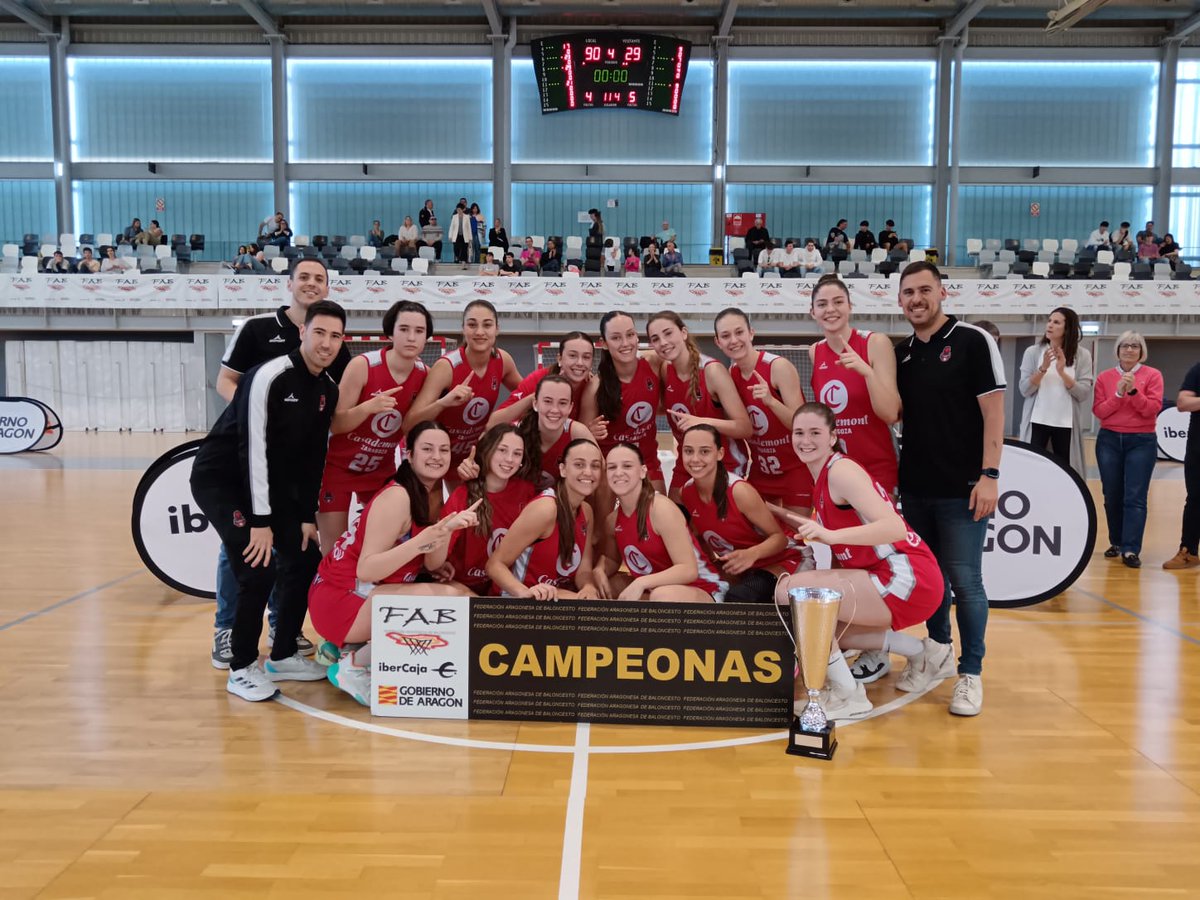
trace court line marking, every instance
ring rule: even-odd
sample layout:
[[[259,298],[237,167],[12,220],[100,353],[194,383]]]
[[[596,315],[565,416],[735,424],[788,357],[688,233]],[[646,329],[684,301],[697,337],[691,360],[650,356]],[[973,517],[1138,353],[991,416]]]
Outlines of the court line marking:
[[[362,721],[317,708],[281,694],[274,699],[276,703],[303,714],[334,724],[369,733],[461,748],[567,754],[577,752],[577,747],[572,745],[553,745],[495,741],[439,735],[405,730]],[[758,744],[788,739],[788,731],[774,731],[750,736],[673,744],[623,745],[587,745],[588,754],[625,754],[679,752],[725,748]],[[884,715],[916,701],[937,687],[941,680],[931,684],[924,692],[906,694],[880,706],[874,707],[870,713],[859,718],[839,722],[838,727],[843,728]]]
[[[1139,620],[1169,633],[1188,643],[1200,646],[1200,640],[1156,619],[1112,601],[1102,595],[1080,588],[1072,587],[1072,589],[1084,595],[1101,602],[1113,608]]]
[[[146,573],[143,569],[125,575],[56,602],[39,610],[33,611],[1,625],[0,632],[36,618],[128,580],[134,577]]]
[[[562,858],[560,872],[559,900],[574,900],[578,897],[581,874],[581,853],[588,778],[590,723],[577,723],[571,778],[564,827]]]

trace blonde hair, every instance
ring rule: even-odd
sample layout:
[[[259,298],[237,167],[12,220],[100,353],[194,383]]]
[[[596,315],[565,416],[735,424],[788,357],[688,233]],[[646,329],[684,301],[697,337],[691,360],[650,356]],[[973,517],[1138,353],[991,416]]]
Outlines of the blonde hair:
[[[1125,343],[1137,343],[1140,347],[1140,352],[1139,363],[1144,363],[1148,357],[1148,350],[1146,342],[1144,338],[1139,332],[1132,330],[1127,330],[1118,337],[1114,347],[1114,355],[1119,362],[1120,346]]]

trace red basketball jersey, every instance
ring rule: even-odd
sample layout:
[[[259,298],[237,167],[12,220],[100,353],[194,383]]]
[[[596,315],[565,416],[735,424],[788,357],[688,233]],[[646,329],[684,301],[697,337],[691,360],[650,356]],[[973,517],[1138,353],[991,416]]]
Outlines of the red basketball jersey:
[[[627,383],[621,382],[621,398],[619,418],[608,422],[607,437],[599,441],[602,452],[605,456],[617,443],[627,443],[636,446],[641,450],[648,468],[653,472],[657,469],[661,478],[658,460],[656,417],[661,397],[661,383],[655,370],[647,360],[639,358],[633,378]]]
[[[813,396],[833,410],[836,418],[836,430],[846,455],[863,466],[875,481],[881,484],[890,492],[894,492],[898,482],[898,463],[890,429],[875,413],[872,407],[865,377],[840,365],[836,354],[825,339],[814,344],[812,383]],[[868,340],[871,332],[852,330],[848,344],[861,358],[869,361]]]
[[[483,375],[477,375],[467,360],[465,349],[459,348],[442,356],[452,365],[452,376],[448,390],[460,384],[466,383],[473,391],[472,398],[460,406],[443,409],[436,419],[450,434],[452,448],[451,473],[464,460],[485,430],[487,420],[496,404],[503,376],[504,362],[499,350],[494,350]]]
[[[574,525],[574,545],[571,559],[564,565],[559,558],[559,539],[557,519],[549,536],[534,543],[519,555],[513,567],[513,575],[525,585],[531,587],[538,584],[549,584],[574,591],[576,586],[574,576],[582,561],[583,548],[587,546],[588,530],[582,503],[576,514]],[[554,498],[556,493],[552,490],[545,490],[538,496]]]
[[[681,499],[689,514],[689,526],[705,550],[714,558],[761,543],[765,537],[739,509],[733,486],[744,480],[739,477],[730,475],[726,497],[726,512],[724,517],[719,515],[715,498],[707,502],[702,500],[695,482],[689,479],[682,489]],[[761,568],[778,564],[793,573],[802,561],[801,549],[789,539],[787,547],[779,553],[759,560],[756,565]]]
[[[514,404],[527,396],[533,396],[542,379],[551,373],[549,368],[540,367],[523,378],[518,385],[496,409],[504,409]],[[586,380],[584,383],[578,385],[572,384],[572,393],[573,411],[578,414],[584,390],[587,384]]]
[[[486,563],[526,504],[536,496],[537,491],[531,483],[513,477],[502,491],[488,494],[488,501],[492,507],[491,528],[489,534],[481,536],[475,528],[457,530],[452,534],[448,558],[455,570],[455,579],[480,595],[489,596],[496,594],[486,570]],[[462,511],[469,506],[466,485],[459,485],[444,504],[441,514],[443,518]]]
[[[377,493],[338,540],[329,554],[322,559],[318,568],[317,577],[321,582],[342,590],[353,591],[364,598],[368,596],[375,583],[360,581],[356,574],[362,547],[362,537],[366,531],[370,514],[376,502],[390,490],[405,490],[401,486],[393,484]],[[423,567],[424,555],[419,555],[395,572],[377,583],[411,583]],[[397,546],[411,539],[415,532],[411,529],[396,541]]]
[[[560,476],[559,466],[564,452],[571,439],[571,430],[574,420],[568,418],[564,422],[561,433],[550,448],[543,451],[541,457],[542,487],[551,486],[557,482]]]
[[[758,381],[752,376],[746,379],[737,365],[733,365],[730,370],[734,386],[746,406],[752,424],[752,434],[748,441],[753,457],[749,481],[757,486],[760,479],[794,481],[799,485],[811,484],[811,476],[792,449],[790,424],[782,423],[769,408],[755,399],[751,391]],[[760,352],[754,371],[771,384],[771,364],[780,357],[768,352]],[[770,390],[777,400],[783,400],[774,386]]]
[[[684,432],[677,426],[673,417],[669,415],[672,410],[704,418],[726,419],[727,415],[709,391],[705,375],[708,365],[722,365],[718,360],[702,354],[700,359],[697,391],[692,393],[690,389],[690,379],[681,379],[674,366],[669,364],[664,367],[663,389],[663,406],[668,411],[668,420],[676,441],[678,458]],[[749,447],[745,441],[722,438],[726,452],[725,465],[731,474],[744,475],[748,472],[750,461]],[[677,471],[682,469],[677,460]],[[672,480],[678,483],[681,479],[677,477]]]
[[[628,515],[617,505],[614,534],[621,557],[629,571],[636,576],[653,574],[669,568],[674,565],[664,541],[654,529],[653,524],[647,516],[647,537],[643,541],[638,534],[636,509]],[[720,600],[729,586],[713,569],[697,544],[695,538],[689,533],[690,543],[697,562],[698,577],[687,586],[698,588]]]
[[[366,380],[355,405],[387,390],[402,387],[394,396],[396,407],[369,417],[350,432],[332,435],[328,446],[323,484],[348,483],[360,494],[369,494],[383,486],[395,473],[396,448],[403,438],[403,423],[415,397],[423,385],[428,373],[424,363],[418,360],[402,385],[395,381],[387,364],[387,355],[392,348],[383,348],[363,354],[368,367]]]

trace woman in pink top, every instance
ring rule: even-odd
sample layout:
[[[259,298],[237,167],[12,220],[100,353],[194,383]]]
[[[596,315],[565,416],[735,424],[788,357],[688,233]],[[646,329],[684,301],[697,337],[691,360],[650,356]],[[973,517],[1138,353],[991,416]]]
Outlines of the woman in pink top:
[[[1117,367],[1100,373],[1095,381],[1093,411],[1101,423],[1095,448],[1102,484],[1110,544],[1104,554],[1107,559],[1121,556],[1124,564],[1132,568],[1141,568],[1140,553],[1147,514],[1147,494],[1157,455],[1156,418],[1162,407],[1163,379],[1161,372],[1144,364],[1148,354],[1144,338],[1138,332],[1126,331],[1118,339],[1116,347]]]

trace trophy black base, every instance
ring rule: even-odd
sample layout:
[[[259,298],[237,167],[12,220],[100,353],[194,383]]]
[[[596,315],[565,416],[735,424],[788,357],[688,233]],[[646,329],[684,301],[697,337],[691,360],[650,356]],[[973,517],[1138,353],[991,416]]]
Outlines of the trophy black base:
[[[828,722],[822,730],[813,732],[801,729],[798,717],[793,716],[790,725],[786,753],[813,759],[831,760],[837,748],[836,728],[833,722]]]

